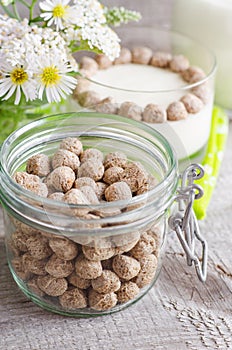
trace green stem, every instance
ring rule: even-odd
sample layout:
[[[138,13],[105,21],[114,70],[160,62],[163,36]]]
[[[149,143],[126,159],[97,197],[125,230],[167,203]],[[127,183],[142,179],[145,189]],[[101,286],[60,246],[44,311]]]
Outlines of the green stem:
[[[26,1],[22,0],[17,0],[20,2],[26,7],[27,7],[29,10],[30,6]]]
[[[42,18],[39,16],[34,18],[30,21],[30,25],[32,23],[42,22]]]
[[[38,0],[32,0],[30,7],[29,18],[29,24],[30,24],[32,20],[33,22],[33,17],[34,7],[37,1]]]
[[[1,6],[6,14],[10,17],[13,18],[15,18],[15,15],[7,8],[9,7],[4,6],[1,2]]]
[[[16,3],[15,0],[12,4],[12,5],[14,12],[16,18],[20,21],[21,21],[21,18],[18,12],[17,5],[16,7]]]

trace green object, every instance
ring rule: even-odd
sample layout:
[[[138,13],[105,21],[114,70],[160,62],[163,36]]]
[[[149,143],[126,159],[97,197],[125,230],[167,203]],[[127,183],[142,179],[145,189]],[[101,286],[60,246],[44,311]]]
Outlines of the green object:
[[[126,24],[131,21],[133,21],[138,22],[141,18],[141,14],[138,12],[131,10],[126,9],[122,6],[120,7],[116,7],[110,8],[104,7],[105,17],[106,15],[106,20],[108,24],[116,27],[119,26],[124,23],[125,24]]]
[[[194,206],[194,210],[197,217],[200,220],[204,219],[206,215],[207,210],[213,191],[215,187],[217,178],[219,171],[223,155],[228,131],[228,117],[225,112],[225,111],[218,107],[214,107],[213,111],[211,129],[208,143],[205,156],[202,162],[205,172],[205,176],[201,179],[195,182],[203,188],[204,192],[204,196],[198,200],[195,201]]]
[[[80,108],[74,100],[70,98],[65,99],[60,102],[46,103],[44,101],[36,100],[29,103],[23,103],[19,105],[14,105],[13,101],[0,101],[0,145],[12,132],[34,120],[50,115],[57,114],[74,111],[78,111]]]

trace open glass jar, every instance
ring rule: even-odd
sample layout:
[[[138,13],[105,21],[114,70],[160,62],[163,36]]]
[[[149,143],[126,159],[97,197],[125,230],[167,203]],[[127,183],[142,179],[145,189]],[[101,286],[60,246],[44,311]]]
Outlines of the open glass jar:
[[[48,310],[68,316],[84,317],[101,315],[120,310],[142,297],[152,286],[158,277],[165,249],[165,241],[168,230],[168,217],[172,229],[176,230],[184,249],[188,254],[188,263],[196,266],[199,277],[204,281],[206,272],[206,260],[204,256],[202,267],[194,252],[194,241],[195,237],[201,241],[204,249],[206,244],[199,234],[192,208],[193,199],[199,196],[200,191],[193,183],[194,177],[200,177],[199,172],[195,172],[195,166],[191,167],[184,173],[180,189],[177,161],[172,149],[164,137],[146,125],[120,116],[81,112],[76,113],[52,116],[35,121],[23,127],[10,135],[3,144],[0,153],[1,166],[0,171],[0,197],[3,205],[6,236],[6,246],[9,265],[13,276],[20,289],[38,305]],[[78,137],[85,149],[96,148],[105,155],[111,152],[122,152],[127,156],[128,162],[139,162],[156,181],[155,186],[143,193],[134,196],[130,199],[109,202],[101,201],[96,204],[78,205],[39,196],[19,186],[11,177],[18,171],[25,171],[27,159],[37,154],[54,155],[61,141],[68,137]],[[170,208],[174,200],[179,201],[181,212],[170,217]]]
[[[175,151],[179,162],[186,159],[203,159],[205,147],[207,145],[211,124],[214,95],[214,81],[216,69],[216,62],[214,54],[205,46],[193,39],[177,32],[153,27],[138,27],[117,28],[122,47],[121,55],[112,63],[103,56],[94,56],[90,54],[95,60],[95,65],[81,56],[79,60],[82,74],[79,79],[79,83],[74,95],[80,105],[102,113],[117,114],[144,122],[158,131],[166,138]],[[172,110],[174,106],[176,111]]]

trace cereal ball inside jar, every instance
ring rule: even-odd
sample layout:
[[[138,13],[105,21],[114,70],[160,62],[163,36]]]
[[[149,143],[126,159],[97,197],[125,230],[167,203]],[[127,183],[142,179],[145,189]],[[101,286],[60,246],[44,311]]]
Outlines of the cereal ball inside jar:
[[[69,167],[74,171],[76,171],[80,165],[80,161],[78,156],[74,153],[70,151],[64,149],[60,149],[53,155],[52,160],[52,165],[53,169],[63,166],[65,166]]]
[[[63,200],[64,202],[68,204],[83,205],[89,205],[90,203],[83,193],[82,194],[81,190],[73,188],[69,191],[65,193]],[[78,216],[82,216],[88,213],[90,209],[86,208],[70,208],[70,213],[74,213],[73,214]]]
[[[122,181],[111,184],[110,187],[109,185],[105,191],[105,196],[106,200],[110,202],[113,201],[124,200],[128,200],[132,199],[132,195],[131,190],[127,183]]]
[[[83,147],[81,141],[77,138],[72,137],[68,137],[61,141],[60,145],[60,149],[65,149],[76,154],[78,156],[80,155],[83,150]]]
[[[78,177],[89,177],[93,179],[95,181],[101,180],[104,174],[104,167],[102,163],[102,162],[90,159],[81,164],[81,165],[78,170]]]
[[[81,255],[77,257],[75,264],[75,268],[76,274],[80,277],[84,279],[94,279],[98,277],[102,274],[102,266],[100,261],[91,261],[84,256],[85,255]]]
[[[19,277],[20,278],[25,281],[28,281],[32,276],[31,272],[25,269],[23,262],[23,260],[22,256],[17,256],[12,259],[12,266],[16,273]]]
[[[89,186],[93,188],[95,192],[97,188],[97,185],[93,179],[89,177],[79,177],[81,178],[77,178],[74,183],[74,188],[79,189],[80,189],[84,186]]]
[[[80,159],[82,164],[83,163],[89,160],[100,162],[102,163],[104,158],[103,154],[100,150],[93,148],[89,148],[85,150],[80,154]]]
[[[140,238],[140,233],[136,231],[126,234],[116,235],[112,237],[112,240],[115,246],[115,254],[122,254],[126,252],[129,252],[138,242]]]
[[[48,193],[48,189],[45,183],[43,183],[39,177],[37,175],[29,174],[25,172],[18,172],[14,174],[13,179],[21,186],[25,189],[29,191],[33,192],[38,195],[42,197],[47,197]]]
[[[58,278],[66,277],[72,273],[74,269],[74,265],[72,261],[68,260],[65,260],[61,259],[54,254],[50,257],[50,258],[46,264],[45,269],[49,275]]]
[[[38,234],[27,239],[26,244],[28,251],[34,258],[41,260],[41,259],[45,259],[51,256],[52,252],[51,248],[49,246],[47,238],[43,237],[43,236]]]
[[[15,249],[16,247],[19,251],[20,252],[27,252],[28,248],[27,247],[27,242],[28,238],[32,237],[33,235],[25,233],[23,233],[19,228],[12,233],[11,239],[11,243],[12,243]]]
[[[123,168],[126,166],[127,162],[127,157],[124,153],[115,151],[117,152],[111,152],[106,155],[104,161],[104,165],[105,169],[107,169],[114,166]]]
[[[122,283],[120,288],[117,292],[118,303],[125,303],[136,298],[137,295],[139,294],[140,290],[136,283],[135,283],[131,281],[127,281]]]
[[[90,279],[86,279],[82,278],[76,274],[75,270],[71,275],[68,276],[68,282],[72,285],[79,288],[80,289],[88,289],[91,285],[91,281]]]
[[[140,262],[135,259],[126,255],[118,255],[114,257],[112,266],[115,273],[121,278],[127,281],[133,278],[138,275],[139,272],[141,267],[140,266]]]
[[[28,253],[26,253],[22,256],[22,260],[25,271],[28,271],[36,275],[46,275],[47,273],[45,269],[45,266],[48,260],[44,259],[39,260],[33,257]]]
[[[135,192],[147,182],[148,176],[147,172],[146,171],[142,165],[138,162],[132,162],[134,163],[129,163],[125,166],[124,170],[120,175],[120,180],[127,183],[127,184],[130,188],[132,192]]]
[[[32,174],[41,177],[47,176],[50,172],[51,171],[51,167],[50,160],[48,156],[44,154],[38,154],[31,157],[27,160],[27,163],[26,170],[28,174]]]
[[[103,181],[109,185],[119,181],[120,179],[120,173],[124,172],[123,171],[123,168],[114,166],[109,168],[105,171],[103,178]]]
[[[63,201],[64,195],[64,193],[60,192],[54,192],[48,195],[48,199],[54,200],[57,201]]]
[[[149,285],[152,281],[154,279],[157,268],[157,266],[158,262],[156,257],[154,254],[150,254],[150,255],[145,256],[140,259],[139,260],[139,261],[141,268],[134,281],[138,286],[139,288],[143,288],[144,286]]]
[[[70,167],[64,166],[59,166],[52,171],[50,175],[51,175],[51,182],[53,187],[58,191],[66,192],[70,190],[72,187],[76,177],[74,172]]]
[[[101,181],[97,181],[99,182],[96,182],[96,187],[95,192],[99,201],[102,201],[105,197],[105,191],[108,186],[107,184]]]
[[[61,305],[63,308],[72,310],[79,309],[87,307],[87,298],[84,291],[78,288],[71,288],[63,293],[59,298],[59,301]]]
[[[151,254],[156,248],[156,242],[154,238],[146,232],[144,232],[141,236],[141,237],[137,243],[130,251],[130,255],[137,259],[141,258],[144,256]]]
[[[96,291],[92,289],[89,293],[88,298],[90,308],[95,309],[93,310],[103,311],[111,309],[117,304],[117,297],[116,293],[113,292],[109,293],[99,293]]]
[[[91,281],[92,287],[93,289],[99,293],[104,293],[104,294],[108,293],[115,292],[120,289],[121,283],[119,278],[113,271],[107,270],[103,270],[101,276]]]
[[[82,251],[86,258],[92,261],[98,261],[105,260],[110,258],[115,254],[115,250],[113,246],[112,247],[111,242],[101,239],[91,243],[88,245],[82,245]]]
[[[99,202],[99,200],[96,194],[96,193],[92,187],[88,186],[84,186],[80,188],[80,190],[84,195],[86,197],[90,204],[98,204]]]
[[[68,283],[66,279],[64,278],[56,278],[52,276],[48,275],[44,276],[39,276],[37,280],[37,285],[39,288],[41,290],[46,294],[50,296],[56,297],[61,295],[66,291],[68,287]]]
[[[76,243],[64,237],[57,237],[49,239],[49,245],[52,250],[56,255],[59,258],[65,260],[71,260],[75,258],[78,254],[78,247]]]

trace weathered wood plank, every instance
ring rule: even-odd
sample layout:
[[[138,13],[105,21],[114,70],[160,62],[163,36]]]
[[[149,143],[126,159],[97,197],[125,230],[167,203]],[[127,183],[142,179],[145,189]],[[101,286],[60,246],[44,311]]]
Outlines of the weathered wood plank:
[[[36,306],[21,293],[12,278],[7,265],[3,240],[3,227],[2,214],[0,210],[0,350],[61,350],[65,349],[72,350],[130,350],[134,349],[141,350],[205,350],[232,349],[232,260],[231,256],[232,238],[232,176],[232,123],[227,147],[216,189],[210,205],[207,217],[200,225],[202,230],[209,242],[209,253],[208,276],[206,284],[202,285],[195,276],[194,269],[186,266],[182,250],[173,233],[169,235],[164,265],[159,280],[146,296],[136,304],[119,313],[95,319],[81,319],[65,318],[45,311]],[[169,23],[172,1],[168,0],[159,1],[155,0],[149,1],[149,7],[145,1],[135,0],[119,0],[115,1],[105,0],[105,5],[122,5],[142,11],[143,17],[143,23],[167,25]]]

